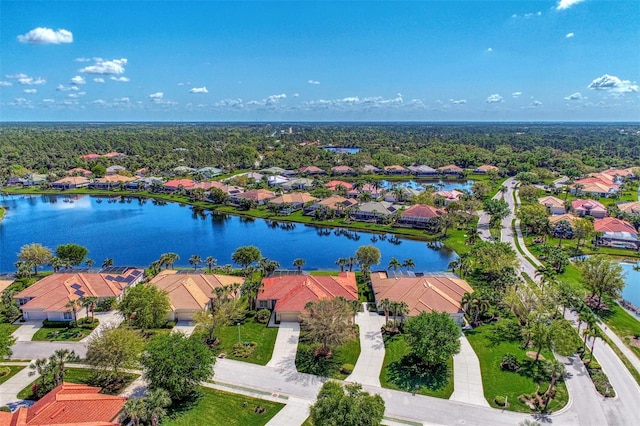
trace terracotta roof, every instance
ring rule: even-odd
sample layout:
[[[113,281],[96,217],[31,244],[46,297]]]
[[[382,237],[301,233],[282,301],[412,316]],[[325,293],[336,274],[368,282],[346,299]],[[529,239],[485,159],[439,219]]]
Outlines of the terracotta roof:
[[[274,204],[292,203],[297,204],[304,204],[312,202],[318,199],[305,192],[301,193],[297,192],[292,193],[284,194],[278,197],[269,200],[269,203]]]
[[[392,165],[388,166],[385,166],[384,169],[386,171],[404,171],[408,170],[404,167],[399,165]]]
[[[563,214],[561,215],[554,215],[550,217],[549,218],[550,223],[555,224],[556,224],[561,221],[566,221],[573,225],[573,222],[577,219],[579,219],[577,217],[571,214]]]
[[[442,172],[448,171],[452,171],[460,173],[464,172],[463,171],[463,169],[454,164],[450,164],[452,165],[449,165],[441,167],[438,168],[439,171],[444,171]]]
[[[498,171],[499,169],[499,168],[493,165],[485,165],[487,164],[479,166],[474,170],[479,171],[481,171],[486,172],[490,170],[494,170]]]
[[[594,228],[596,232],[625,232],[637,235],[639,233],[632,224],[626,221],[611,217],[607,217],[602,219],[596,219],[594,222]]]
[[[99,394],[100,388],[85,385],[68,383],[64,382],[51,391],[29,408],[22,407],[13,413],[9,415],[11,419],[10,423],[6,423],[6,415],[0,416],[0,424],[10,426],[52,426],[56,425],[79,426],[98,426],[119,425],[117,417],[126,401],[124,397]]]
[[[126,156],[126,154],[117,152],[110,152],[105,154],[104,153],[103,157],[111,158],[118,157],[122,157]]]
[[[618,204],[618,208],[623,212],[629,214],[640,214],[640,202],[626,202],[628,203],[624,203]]]
[[[573,200],[571,204],[574,210],[582,210],[601,211],[606,212],[606,208],[602,204],[597,201],[593,200]]]
[[[264,189],[254,189],[241,194],[237,195],[237,198],[242,198],[249,199],[257,201],[261,201],[268,200],[275,197],[275,193]]]
[[[27,309],[41,309],[47,311],[67,311],[66,304],[71,300],[76,300],[84,296],[95,296],[101,298],[119,296],[126,287],[144,276],[144,270],[131,268],[126,270],[123,274],[99,273],[77,273],[69,272],[52,274],[36,282],[13,297],[15,299],[32,299],[20,307]]]
[[[289,275],[274,277],[263,278],[263,292],[258,296],[258,300],[277,300],[274,311],[285,312],[302,312],[308,302],[323,299],[330,299],[341,295],[348,300],[357,300],[358,294],[355,274],[350,272],[343,272],[336,276]]]
[[[560,199],[556,197],[552,196],[546,196],[541,198],[540,199],[539,197],[538,202],[546,207],[560,207],[564,208],[564,202]]]
[[[110,183],[125,182],[129,182],[134,181],[138,179],[137,177],[133,177],[117,175],[108,175],[97,179],[96,182],[101,183]]]
[[[341,166],[336,166],[331,168],[332,171],[337,172],[343,172],[341,173],[348,172],[353,172],[353,170],[351,167],[344,165],[339,165]]]
[[[335,210],[347,208],[358,204],[357,200],[351,199],[336,195],[334,195],[323,200],[318,203],[319,204],[330,208]]]
[[[387,299],[394,301],[404,301],[409,307],[411,317],[422,312],[438,311],[453,314],[463,312],[461,305],[462,296],[467,292],[472,294],[473,290],[465,280],[454,276],[426,275],[418,277],[388,277],[386,272],[371,272],[371,281],[376,301]]]
[[[438,209],[432,206],[424,204],[417,204],[410,207],[401,214],[402,219],[411,218],[431,218],[438,217],[444,213],[444,210]]]
[[[347,190],[349,190],[353,189],[353,184],[346,182],[338,180],[333,180],[328,182],[323,185],[327,188],[331,190],[336,190],[338,186],[342,186],[343,187]]]
[[[440,196],[446,199],[447,200],[454,201],[458,201],[463,194],[461,191],[455,190],[447,191],[449,190],[441,190],[433,193],[434,196]]]
[[[600,173],[602,173],[611,176],[617,176],[624,177],[628,176],[633,175],[633,169],[634,168],[630,167],[629,168],[621,169],[608,169]]]
[[[207,304],[214,295],[214,288],[220,287],[237,283],[241,285],[245,282],[241,277],[211,274],[183,273],[178,274],[176,270],[165,270],[160,273],[149,282],[161,290],[166,291],[171,304],[172,310],[188,309],[191,310],[204,309]]]
[[[83,168],[79,168],[78,167],[74,168],[67,170],[67,174],[71,175],[75,173],[79,173],[86,177],[87,176],[92,174],[93,173],[89,170]]]
[[[314,165],[310,166],[302,167],[298,170],[302,173],[324,173],[324,170],[316,166],[312,166]]]
[[[189,179],[176,179],[166,182],[164,185],[165,188],[171,189],[175,188],[176,189],[181,185],[182,185],[184,189],[191,189],[195,183],[194,182],[193,180]]]
[[[53,183],[58,184],[73,184],[78,185],[90,183],[88,178],[81,176],[68,176],[70,177],[65,177],[58,180]]]
[[[613,184],[612,180],[602,177],[587,177],[587,178],[576,180],[571,187],[576,189],[576,185],[580,185],[582,187],[579,191],[585,192],[606,193],[619,188],[619,185]]]
[[[92,154],[88,154],[80,156],[80,158],[87,159],[96,159],[101,157],[100,155],[95,153],[90,153]]]

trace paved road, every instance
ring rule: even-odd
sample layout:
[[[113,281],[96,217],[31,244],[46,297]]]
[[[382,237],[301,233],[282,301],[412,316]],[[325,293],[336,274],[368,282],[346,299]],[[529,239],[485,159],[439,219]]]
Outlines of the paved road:
[[[53,354],[57,349],[64,349],[73,350],[81,358],[85,358],[87,350],[86,343],[80,342],[16,342],[12,348],[13,353],[10,358],[17,360],[31,360],[39,358],[46,358]]]
[[[359,331],[361,347],[361,351],[352,373],[344,381],[356,382],[364,385],[381,386],[379,378],[385,355],[385,349],[381,331],[381,327],[384,325],[385,317],[380,315],[376,312],[368,312],[366,302],[364,312],[359,312],[356,316],[356,322],[359,326]]]
[[[454,364],[454,391],[450,398],[450,400],[488,407],[490,407],[484,396],[481,372],[479,360],[476,354],[467,339],[463,334],[460,339],[461,345],[460,353],[456,354],[453,358]]]
[[[268,362],[267,366],[295,372],[296,370],[295,362],[300,332],[300,324],[297,322],[280,322],[278,332],[271,360]]]

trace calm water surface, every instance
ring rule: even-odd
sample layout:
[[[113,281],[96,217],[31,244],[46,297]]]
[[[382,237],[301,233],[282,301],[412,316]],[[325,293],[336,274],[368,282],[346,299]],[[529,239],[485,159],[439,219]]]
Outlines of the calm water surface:
[[[392,256],[401,261],[411,257],[416,265],[415,271],[445,271],[450,261],[457,257],[455,253],[446,249],[436,250],[427,247],[426,243],[400,238],[400,244],[392,244],[389,239],[372,242],[374,234],[318,228],[301,224],[280,224],[259,219],[244,219],[236,216],[214,215],[209,211],[197,212],[190,207],[173,203],[158,205],[151,201],[131,199],[126,202],[110,202],[105,198],[81,196],[71,202],[60,196],[11,196],[0,199],[0,205],[8,207],[4,220],[0,222],[0,272],[12,272],[21,246],[36,242],[53,249],[58,245],[72,242],[89,248],[89,256],[99,266],[105,258],[113,258],[115,265],[147,266],[164,252],[176,252],[181,257],[176,266],[189,266],[188,259],[192,254],[215,257],[220,265],[231,264],[231,255],[239,246],[252,245],[259,247],[265,257],[279,261],[283,268],[292,268],[293,259],[302,258],[306,261],[304,269],[337,269],[335,262],[338,258],[353,256],[358,247],[371,244],[379,248],[382,254],[381,269],[385,269]]]
[[[622,262],[621,265],[623,269],[626,274],[625,279],[626,285],[623,290],[622,295],[623,299],[627,300],[637,307],[640,307],[640,272],[633,269],[634,264]]]

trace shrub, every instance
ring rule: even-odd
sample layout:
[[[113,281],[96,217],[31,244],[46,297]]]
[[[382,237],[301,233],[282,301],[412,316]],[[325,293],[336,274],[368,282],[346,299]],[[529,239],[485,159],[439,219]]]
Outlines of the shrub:
[[[163,328],[167,329],[171,329],[175,327],[176,323],[175,321],[167,321],[163,326]]]
[[[0,378],[9,375],[11,371],[10,367],[6,366],[4,367],[0,367]]]
[[[248,358],[255,350],[258,345],[254,342],[245,342],[243,343],[238,343],[234,344],[232,348],[232,352],[233,356],[241,358]]]
[[[596,360],[592,360],[585,364],[585,365],[587,369],[596,372],[594,371],[600,370],[603,368],[601,366]]]
[[[348,375],[352,373],[354,369],[354,365],[352,364],[343,364],[340,369],[340,372],[343,374]]]
[[[271,311],[267,309],[262,309],[257,312],[256,317],[257,321],[263,324],[267,324],[269,320],[271,315]]]
[[[501,407],[505,407],[506,405],[506,400],[504,396],[496,396],[494,399],[494,401],[497,405]]]
[[[517,359],[513,354],[506,354],[502,359],[501,363],[500,365],[501,369],[508,371],[518,371],[520,368],[519,362],[518,364]]]
[[[7,406],[4,406],[0,407],[0,412],[5,412],[10,413],[11,411],[11,409]]]
[[[92,320],[87,318],[83,318],[78,321],[78,326],[84,329],[92,330],[96,328],[99,324],[99,320],[95,319]]]
[[[254,318],[256,315],[256,311],[254,310],[250,310],[246,312],[246,318]]]
[[[516,322],[510,321],[500,321],[495,327],[494,332],[501,340],[516,341],[520,340],[521,336],[521,328]]]
[[[45,319],[44,321],[43,319],[43,328],[60,328],[64,327],[68,328],[75,324],[71,321],[53,321]]]
[[[117,305],[117,299],[113,297],[107,297],[102,300],[98,305],[102,310],[106,311],[110,311],[115,309]]]

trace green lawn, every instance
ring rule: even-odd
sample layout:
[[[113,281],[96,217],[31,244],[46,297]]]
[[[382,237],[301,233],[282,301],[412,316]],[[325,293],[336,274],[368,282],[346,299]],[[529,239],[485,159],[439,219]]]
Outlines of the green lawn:
[[[71,328],[61,327],[52,327],[48,328],[42,327],[33,335],[32,341],[78,341],[88,336],[92,331],[92,330],[76,327]]]
[[[509,406],[507,410],[530,413],[531,409],[526,405],[517,400],[521,394],[531,394],[535,392],[539,384],[533,377],[537,376],[538,369],[535,362],[526,355],[526,351],[522,349],[520,341],[507,341],[497,340],[495,330],[497,324],[488,324],[466,332],[468,340],[479,358],[485,398],[493,408],[501,408],[493,401],[496,396],[508,397]],[[568,403],[568,392],[563,381],[556,386],[557,396],[549,403],[548,411],[557,411]],[[518,372],[503,371],[500,366],[503,356],[509,353],[517,357],[522,369]],[[552,359],[552,354],[548,351],[543,350],[542,355],[547,359]],[[548,381],[541,381],[541,387],[546,388]]]
[[[225,353],[227,358],[240,360],[246,362],[262,365],[266,365],[271,358],[277,335],[278,328],[268,328],[265,324],[261,324],[250,319],[240,325],[240,340],[243,342],[256,342],[257,346],[254,352],[247,358],[242,358],[234,357],[232,348],[234,344],[238,343],[238,326],[232,325],[223,327],[218,331],[217,336],[220,342],[215,348],[216,354]]]
[[[297,349],[296,360],[296,369],[300,372],[319,375],[341,380],[344,380],[349,374],[341,373],[341,367],[346,364],[355,365],[360,354],[361,350],[359,337],[348,341],[342,345],[332,348],[332,356],[326,360],[322,359],[319,361],[314,358],[312,354],[312,345],[305,341],[304,333],[301,333],[300,342]],[[356,336],[358,336],[358,327],[355,325],[356,331]]]
[[[8,374],[4,376],[0,376],[0,384],[4,383],[20,371],[26,367],[22,366],[0,366],[0,370],[1,370],[5,368],[9,368],[9,372]]]
[[[610,329],[614,331],[616,335],[620,337],[625,343],[634,353],[640,359],[640,348],[629,345],[629,338],[636,336],[640,336],[640,321],[630,314],[609,297],[605,297],[605,301],[610,310],[608,313],[604,312],[600,313],[600,317]]]
[[[385,356],[382,369],[380,375],[380,379],[382,387],[412,392],[419,386],[416,393],[424,395],[446,399],[450,397],[454,390],[453,375],[453,358],[451,357],[448,362],[446,368],[434,373],[424,373],[408,363],[407,357],[403,364],[402,359],[409,353],[409,348],[402,335],[396,335],[392,337],[385,337]]]
[[[283,404],[220,391],[208,388],[201,388],[202,396],[193,407],[184,411],[170,411],[169,416],[160,425],[165,426],[198,426],[202,425],[213,426],[253,426],[264,425],[280,411],[285,406]],[[262,415],[255,412],[257,407],[261,407],[266,410]]]
[[[93,370],[82,368],[71,368],[67,367],[64,380],[65,382],[81,384],[86,384],[92,386],[97,386],[92,380],[93,376]],[[106,393],[114,395],[118,394],[140,376],[136,374],[123,373],[124,380],[121,385],[108,391],[104,390],[100,393]],[[19,399],[28,399],[32,400],[36,399],[32,394],[32,386],[35,380],[21,390],[17,395]]]

